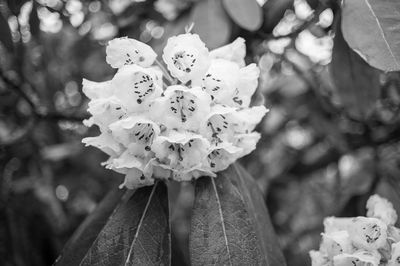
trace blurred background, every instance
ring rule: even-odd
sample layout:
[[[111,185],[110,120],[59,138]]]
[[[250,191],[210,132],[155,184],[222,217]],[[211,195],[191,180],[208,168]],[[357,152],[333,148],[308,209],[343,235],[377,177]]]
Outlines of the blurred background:
[[[193,0],[101,0],[88,1],[70,0],[0,0],[0,265],[51,265],[72,233],[108,192],[122,181],[122,176],[101,167],[100,163],[107,157],[95,148],[86,148],[80,143],[83,137],[97,135],[97,128],[85,128],[81,122],[86,116],[87,98],[82,94],[81,85],[82,78],[97,81],[111,80],[115,70],[105,63],[105,46],[108,40],[122,36],[128,36],[149,44],[160,54],[167,38],[184,32],[184,27],[194,22],[194,29],[211,49],[224,45],[239,36],[245,38],[247,46],[247,63],[257,62],[261,70],[259,90],[271,111],[257,129],[264,134],[256,151],[242,159],[242,163],[258,182],[263,192],[279,241],[289,265],[309,265],[308,250],[318,247],[324,216],[356,216],[365,214],[364,206],[369,195],[377,192],[393,202],[396,209],[400,210],[400,76],[397,72],[386,74],[374,69],[359,71],[358,65],[350,69],[342,55],[350,51],[337,28],[340,18],[340,0],[261,0],[257,1]],[[173,265],[188,265],[187,238],[193,192],[192,184],[169,184],[175,196],[171,200],[171,218],[174,240]],[[377,85],[369,82],[369,75],[376,75]],[[244,2],[248,8],[241,13],[237,11]]]

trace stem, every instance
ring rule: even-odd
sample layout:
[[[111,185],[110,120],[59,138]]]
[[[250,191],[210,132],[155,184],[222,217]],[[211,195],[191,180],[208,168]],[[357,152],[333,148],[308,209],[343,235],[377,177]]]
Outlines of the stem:
[[[168,81],[170,84],[171,85],[176,84],[175,80],[172,78],[167,70],[163,65],[161,62],[156,59],[155,61],[158,67],[159,66],[161,70],[162,71],[164,76]]]

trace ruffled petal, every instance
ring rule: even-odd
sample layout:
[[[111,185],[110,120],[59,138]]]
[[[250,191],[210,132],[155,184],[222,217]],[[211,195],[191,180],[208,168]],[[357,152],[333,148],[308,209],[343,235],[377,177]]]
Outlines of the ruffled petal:
[[[231,43],[216,49],[210,51],[210,57],[214,59],[225,59],[233,62],[237,64],[241,67],[245,67],[245,63],[244,59],[246,54],[246,48],[245,41],[243,38],[239,37],[236,39]]]
[[[82,84],[82,90],[85,95],[90,99],[94,99],[105,98],[110,97],[113,93],[113,88],[110,81],[101,82],[97,82],[86,80],[88,79],[83,79]]]
[[[207,156],[207,164],[210,168],[212,172],[218,172],[224,170],[231,164],[237,160],[237,159],[241,154],[243,150],[243,149],[235,146],[230,143],[224,142],[220,143],[219,143],[211,148],[211,150]]]
[[[186,33],[169,38],[167,43],[163,51],[163,59],[166,64],[168,69],[173,77],[175,77],[182,82],[185,83],[191,80],[204,76],[210,64],[209,52],[205,45],[197,34]]]
[[[356,252],[352,254],[348,254],[344,253],[336,256],[333,259],[333,265],[336,266],[378,266],[380,261],[380,257],[381,257],[378,252],[374,252],[364,251],[361,250]]]
[[[388,262],[387,266],[400,266],[400,242],[396,243],[393,243],[391,246],[391,257],[389,261]]]
[[[260,73],[260,71],[256,64],[252,64],[240,69],[240,73],[239,77],[240,77],[233,95],[231,103],[233,106],[244,107],[248,107],[250,104],[252,96],[256,90],[258,85],[258,80]]]
[[[129,66],[125,66],[119,70],[112,80],[112,84],[115,88],[115,95],[127,108],[131,112],[143,112],[148,110],[148,107],[151,101],[161,95],[162,91],[161,87],[159,85],[159,78],[157,72],[153,69],[147,69],[134,65]]]
[[[325,233],[330,234],[339,231],[347,230],[350,225],[353,221],[352,220],[354,219],[350,218],[342,218],[332,217],[329,217],[325,218],[323,223],[324,225],[324,229]]]
[[[196,87],[191,89],[178,85],[168,87],[164,93],[165,97],[157,98],[152,104],[150,113],[153,119],[159,123],[164,125],[170,129],[189,129],[195,131],[204,125],[207,115],[210,111],[210,106],[211,100],[208,94],[204,92],[198,87]]]
[[[335,256],[342,253],[352,253],[353,251],[352,243],[350,239],[349,235],[347,231],[340,231],[333,233],[329,234],[323,233],[322,236],[322,240],[320,248],[320,251],[324,252],[331,259]]]
[[[394,225],[396,222],[398,217],[396,212],[394,208],[393,209],[393,204],[386,199],[381,197],[378,195],[372,195],[368,200],[366,206],[367,210],[367,217],[372,217],[380,219],[388,225]]]
[[[200,86],[205,91],[210,94],[212,98],[215,103],[232,104],[232,99],[234,95],[240,76],[240,69],[237,64],[227,60],[221,59],[213,59],[211,63],[210,67],[205,75],[193,80],[192,84],[195,86]]]
[[[136,143],[142,146],[142,152],[146,151],[150,151],[150,147],[153,143],[153,139],[159,135],[160,129],[158,125],[152,121],[137,115],[133,115],[118,121],[110,125],[109,127],[115,139],[119,142],[126,146],[127,146],[133,143]]]
[[[129,65],[136,64],[143,67],[148,67],[152,65],[156,59],[157,55],[151,47],[144,43],[138,41],[134,39],[132,39],[125,37],[112,39],[108,44],[106,50],[106,62],[114,68],[120,68],[125,65]]]
[[[257,143],[260,139],[261,137],[260,133],[256,132],[251,132],[253,133],[245,134],[239,134],[235,135],[234,141],[233,144],[238,147],[242,148],[242,152],[240,154],[239,158],[249,154],[250,153],[254,150],[255,150]]]
[[[202,163],[207,155],[210,145],[207,139],[199,135],[187,132],[170,131],[166,136],[160,136],[155,139],[151,148],[159,162],[167,166],[172,170],[178,170],[189,169],[201,166]]]
[[[331,264],[329,261],[329,260],[325,254],[319,251],[313,250],[312,249],[309,253],[309,254],[311,258],[311,266],[331,266]]]
[[[97,148],[101,150],[107,154],[111,156],[117,156],[121,151],[121,147],[114,139],[110,134],[104,132],[99,135],[100,136],[93,137],[89,137],[82,139],[82,143],[84,143],[86,147],[87,146],[92,146]]]
[[[100,98],[89,102],[88,107],[88,112],[93,116],[84,122],[85,125],[90,126],[94,124],[99,126],[102,131],[107,131],[108,125],[123,118],[127,115],[127,109],[119,99],[114,96],[106,98]]]

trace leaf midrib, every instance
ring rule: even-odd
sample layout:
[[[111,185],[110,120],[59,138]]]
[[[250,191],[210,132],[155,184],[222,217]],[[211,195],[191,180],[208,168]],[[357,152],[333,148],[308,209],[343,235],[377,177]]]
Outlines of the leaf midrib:
[[[398,68],[400,65],[392,51],[392,49],[390,45],[386,39],[386,35],[380,23],[379,19],[376,15],[370,3],[369,4],[369,0],[364,0],[368,8],[375,19],[377,23],[379,30],[386,45],[394,61]]]
[[[157,186],[158,185],[158,181],[157,183],[155,183],[153,187],[147,202],[142,215],[139,221],[135,235],[130,246],[130,247],[127,258],[124,264],[126,266],[127,266],[130,260],[132,254],[133,248],[134,245],[139,235],[141,226],[142,226],[143,222],[148,210],[153,197]]]
[[[221,203],[220,201],[218,192],[216,186],[215,181],[213,177],[209,177],[211,178],[211,180],[215,194],[219,212],[221,221],[222,229],[224,237],[225,244],[227,252],[230,265],[232,265],[232,261],[229,247],[228,240],[226,232],[225,224],[223,215]]]

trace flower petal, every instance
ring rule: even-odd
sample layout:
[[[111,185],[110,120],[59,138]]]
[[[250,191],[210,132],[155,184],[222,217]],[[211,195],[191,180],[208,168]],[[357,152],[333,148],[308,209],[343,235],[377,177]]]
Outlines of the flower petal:
[[[172,75],[184,83],[188,82],[190,80],[204,76],[210,64],[209,52],[205,45],[197,34],[186,33],[169,38],[167,43],[163,51],[163,59],[166,64],[168,69]]]
[[[218,172],[224,170],[231,164],[236,161],[238,157],[239,157],[243,150],[243,149],[235,146],[230,143],[224,142],[220,143],[219,143],[211,148],[211,150],[207,156],[207,164],[210,168],[212,172]]]
[[[210,53],[210,57],[214,59],[224,59],[237,63],[240,67],[244,67],[245,63],[244,58],[246,54],[246,48],[245,41],[243,38],[239,37],[236,39],[231,43],[216,49],[212,50]]]
[[[93,100],[88,104],[88,112],[93,116],[88,120],[84,121],[84,125],[90,126],[94,124],[98,125],[104,132],[108,127],[108,125],[125,117],[127,113],[127,111],[125,107],[119,99],[114,96],[110,97]]]
[[[328,255],[329,258],[331,259],[335,256],[342,253],[352,253],[353,251],[352,243],[350,239],[349,235],[347,231],[339,231],[329,234],[323,233],[322,236],[322,240],[320,248],[321,251]]]
[[[102,133],[98,136],[94,137],[89,137],[82,139],[82,143],[87,144],[84,146],[93,146],[101,150],[107,154],[111,156],[115,156],[119,154],[121,152],[121,148],[119,144],[115,141],[111,135],[107,133]]]
[[[106,50],[106,62],[114,68],[120,68],[125,65],[129,65],[136,64],[143,67],[148,67],[152,65],[156,59],[157,55],[151,47],[144,43],[138,41],[134,39],[132,39],[125,37],[112,39],[108,44]]]
[[[398,217],[396,212],[391,202],[390,202],[386,199],[381,197],[378,195],[372,195],[368,200],[366,206],[367,210],[367,217],[374,217],[380,219],[388,225],[394,225],[396,222]]]
[[[236,89],[240,76],[240,69],[237,64],[227,60],[221,59],[215,59],[211,61],[211,64],[206,74],[197,78],[193,80],[192,84],[195,86],[201,86],[203,90],[210,94],[214,102],[218,103],[227,104],[232,104],[232,99]]]
[[[88,79],[83,79],[82,84],[82,90],[85,95],[90,99],[94,99],[105,98],[110,97],[113,93],[113,89],[110,81],[101,82],[97,82],[86,80]]]
[[[338,255],[333,258],[333,265],[336,266],[378,266],[380,261],[380,256],[378,252],[372,252],[364,251],[360,250],[352,254],[348,254],[344,253]]]
[[[388,262],[387,266],[399,266],[400,264],[400,242],[396,243],[393,243],[391,246],[391,257],[389,261]]]
[[[256,64],[252,64],[240,69],[240,77],[236,87],[236,89],[232,98],[232,104],[235,106],[244,107],[248,107],[250,104],[252,96],[256,90],[258,85],[258,80],[260,73],[260,71]]]
[[[187,132],[170,131],[167,136],[160,136],[155,139],[151,148],[160,163],[169,166],[173,170],[191,169],[191,168],[200,166],[207,155],[210,144],[205,138],[200,135]]]

